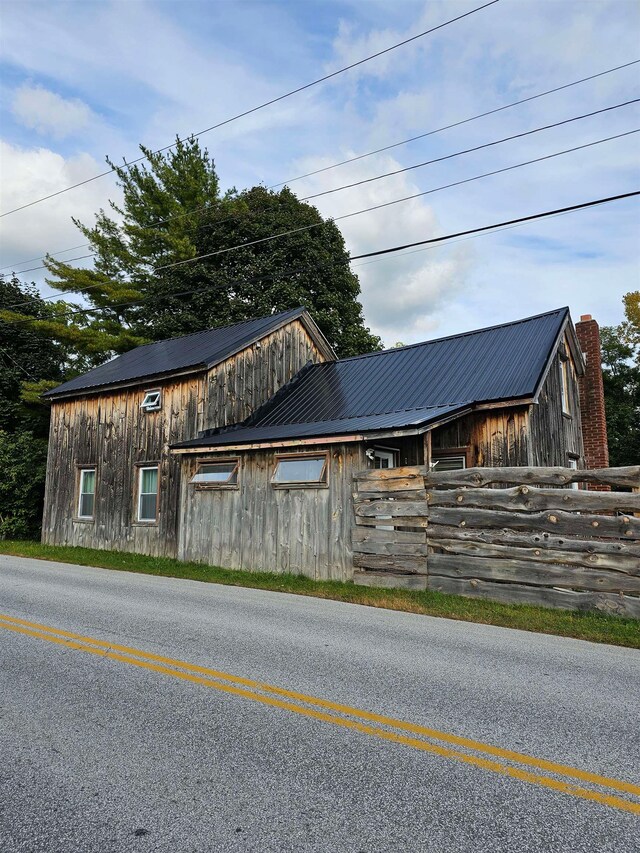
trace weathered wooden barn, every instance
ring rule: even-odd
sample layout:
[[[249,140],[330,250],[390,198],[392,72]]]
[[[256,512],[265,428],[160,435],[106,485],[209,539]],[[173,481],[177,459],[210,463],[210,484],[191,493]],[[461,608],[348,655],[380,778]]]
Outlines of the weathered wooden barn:
[[[561,465],[584,468],[583,423],[592,431],[591,419],[580,409],[590,368],[596,382],[600,369],[594,357],[587,365],[567,308],[516,322],[340,361],[304,309],[138,348],[51,391],[52,418],[43,533],[44,542],[128,550],[250,570],[291,571],[317,578],[348,579],[353,573],[351,541],[353,474],[367,468],[430,463],[443,470],[475,466]],[[596,326],[590,318],[578,326]]]

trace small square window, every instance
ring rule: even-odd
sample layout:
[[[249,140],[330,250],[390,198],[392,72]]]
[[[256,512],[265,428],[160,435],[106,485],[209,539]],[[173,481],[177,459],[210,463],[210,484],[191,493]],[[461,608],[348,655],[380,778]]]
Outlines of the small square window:
[[[80,470],[78,516],[81,519],[92,520],[94,516],[96,476],[96,468],[85,468]]]
[[[276,466],[272,480],[272,485],[284,487],[292,486],[318,486],[325,485],[327,481],[327,455],[323,453],[317,455],[281,457],[277,458]]]
[[[146,391],[140,407],[146,412],[157,411],[161,409],[161,390],[152,390],[150,391]]]
[[[208,487],[233,486],[237,486],[238,482],[238,476],[239,462],[236,458],[232,460],[224,460],[212,462],[203,462],[198,464],[196,472],[189,482],[203,488]]]

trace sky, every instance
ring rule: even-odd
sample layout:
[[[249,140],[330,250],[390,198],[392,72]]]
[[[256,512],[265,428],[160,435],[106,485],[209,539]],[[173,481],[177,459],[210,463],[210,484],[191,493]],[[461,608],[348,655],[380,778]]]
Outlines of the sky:
[[[481,5],[483,0],[290,0],[169,0],[2,2],[0,8],[0,213],[103,172],[107,154],[116,162],[137,157],[139,142],[153,149],[208,127]],[[640,58],[640,5],[628,0],[502,0],[495,4],[336,77],[200,137],[214,158],[223,188],[287,182],[300,198],[417,164],[640,97],[640,64],[295,182],[293,178]],[[586,312],[608,326],[622,320],[622,294],[640,288],[640,203],[635,198],[433,248],[351,264],[360,278],[365,322],[390,347],[521,318],[568,305],[575,321]],[[639,133],[446,189],[439,187],[640,128],[640,104],[631,105],[313,200],[324,217],[335,217],[422,192],[423,196],[338,222],[353,256],[639,189]],[[85,242],[71,218],[90,224],[97,211],[119,196],[112,176],[107,176],[0,219],[0,267],[21,271],[37,265],[31,259],[68,249],[62,260],[82,254],[73,248]],[[20,276],[51,296],[41,269]]]

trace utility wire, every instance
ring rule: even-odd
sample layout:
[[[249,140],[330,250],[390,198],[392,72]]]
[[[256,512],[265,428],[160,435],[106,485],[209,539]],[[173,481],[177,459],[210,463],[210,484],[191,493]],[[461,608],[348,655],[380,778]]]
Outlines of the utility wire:
[[[176,142],[153,151],[150,156],[169,150],[187,139],[195,138],[226,125],[241,118],[245,117],[335,77],[343,73],[428,35],[497,3],[500,0],[488,0],[490,1],[469,11],[448,20],[427,30],[410,37],[351,64],[254,107],[237,114],[189,136],[176,140]],[[112,168],[99,174],[40,198],[27,203],[1,214],[0,217],[6,216],[32,206],[113,173],[116,169]],[[125,168],[129,168],[133,165],[147,159],[146,155],[125,163]]]
[[[506,142],[525,137],[547,130],[630,105],[640,102],[640,97],[622,103],[604,108],[527,131],[440,157],[436,158],[369,178],[313,194],[299,199],[303,201],[307,201],[343,190],[356,187],[392,176],[404,173],[436,163],[445,161],[463,155],[492,147]]]
[[[409,243],[351,257],[350,261],[390,254],[418,246],[437,243],[463,236],[480,233],[517,224],[524,224],[533,220],[567,213],[633,197],[640,195],[640,190],[603,198],[588,202],[557,209],[501,222],[490,225],[449,234],[445,236]]]
[[[325,222],[315,223],[245,243],[222,249],[192,258],[156,267],[154,271],[172,268],[240,249],[267,242],[287,236],[316,228],[330,223],[339,221],[428,195],[446,189],[466,184],[481,179],[567,154],[631,135],[640,132],[639,128],[627,132],[604,138],[520,163],[505,167],[421,192],[336,217]]]
[[[601,198],[578,204],[546,211],[517,218],[424,240],[362,254],[336,263],[340,265],[350,264],[353,260],[357,260],[399,252],[412,247],[437,243],[442,243],[462,236],[481,235],[493,230],[519,226],[532,221],[555,216],[610,203],[640,195],[640,190],[612,196]],[[285,273],[280,272],[267,276],[254,277],[238,283],[245,285],[254,281],[257,283],[278,278],[289,277],[308,270],[308,265],[289,270]],[[197,295],[208,291],[209,287],[169,294],[173,298]],[[67,313],[67,317],[100,312],[102,308],[80,309]],[[149,301],[150,297],[144,297],[140,299],[109,307],[114,308],[128,307]],[[14,323],[31,322],[39,318],[21,317]]]
[[[550,129],[624,107],[639,102],[640,98],[636,98],[619,104],[607,107],[517,134],[437,158],[414,165],[352,183],[344,185],[301,198],[300,201],[308,201],[315,198],[359,186],[389,177],[448,160],[517,139],[525,137]],[[200,231],[210,228],[219,226],[233,217],[228,218],[199,227]],[[93,257],[98,253],[94,252],[89,254],[68,259],[64,263],[68,263]],[[46,263],[38,266],[19,271],[22,274],[46,268]],[[43,298],[55,298],[55,295]]]
[[[2,348],[0,348],[0,354],[4,355],[11,362],[20,370],[30,379],[35,382],[37,382],[36,378],[22,365],[16,361],[13,357]]]
[[[392,149],[462,125],[494,114],[513,107],[563,90],[639,63],[640,58],[580,79],[536,94],[458,121],[382,147],[298,176],[276,184],[270,185],[267,189],[273,189],[290,184],[296,181],[328,171]]]
[[[458,181],[415,194],[379,204],[357,211],[346,214],[324,221],[293,229],[246,243],[240,244],[213,252],[154,268],[154,272],[183,265],[236,250],[248,247],[331,224],[335,222],[407,201],[440,191],[468,183],[491,176],[550,159],[640,132],[640,128],[634,130],[588,143],[548,155]],[[6,307],[5,311],[21,307],[26,303]],[[97,284],[88,287],[94,288],[101,285]]]
[[[287,180],[267,187],[267,189],[274,189],[290,184],[294,182],[374,155],[441,132],[513,107],[577,85],[634,65],[640,63],[638,59],[539,93],[455,122],[450,124],[357,156]],[[177,220],[206,209],[211,204],[206,204],[181,213],[170,216],[150,224],[147,228],[152,229],[168,222]],[[0,271],[14,268],[23,264],[41,260],[42,255],[0,267]],[[90,242],[47,254],[53,257],[60,254],[91,246]],[[45,267],[42,266],[16,271],[21,274]],[[94,253],[65,261],[70,262],[94,256]]]

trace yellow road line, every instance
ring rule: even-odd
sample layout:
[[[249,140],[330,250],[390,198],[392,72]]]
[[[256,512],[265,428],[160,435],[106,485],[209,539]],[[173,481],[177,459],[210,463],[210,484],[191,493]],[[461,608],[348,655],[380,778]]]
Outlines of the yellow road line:
[[[51,628],[6,616],[0,615],[0,627],[8,630],[188,681],[345,728],[352,729],[371,736],[401,744],[564,793],[636,814],[640,814],[640,804],[525,770],[383,729],[254,692],[245,688],[212,680],[151,662],[156,660],[218,677],[223,676],[227,680],[279,693],[309,703],[313,703],[366,719],[429,736],[433,730],[312,697],[284,690],[173,659]],[[585,777],[599,785],[640,795],[640,787],[621,781],[522,755],[528,764],[547,765],[557,774]],[[512,761],[521,754],[439,732],[439,739],[458,743],[462,742],[466,747],[499,755]]]

